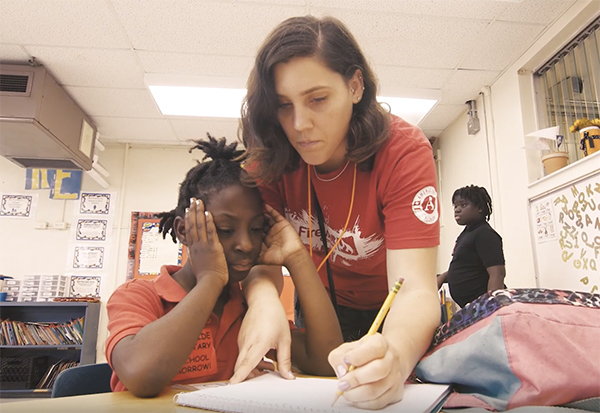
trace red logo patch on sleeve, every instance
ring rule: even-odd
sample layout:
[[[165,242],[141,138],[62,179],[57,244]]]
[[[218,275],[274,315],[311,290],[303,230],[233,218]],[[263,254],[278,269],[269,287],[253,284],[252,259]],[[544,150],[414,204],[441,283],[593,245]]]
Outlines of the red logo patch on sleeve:
[[[412,203],[413,212],[418,219],[426,224],[434,224],[439,219],[437,196],[436,189],[432,186],[427,186],[419,191],[415,196]]]

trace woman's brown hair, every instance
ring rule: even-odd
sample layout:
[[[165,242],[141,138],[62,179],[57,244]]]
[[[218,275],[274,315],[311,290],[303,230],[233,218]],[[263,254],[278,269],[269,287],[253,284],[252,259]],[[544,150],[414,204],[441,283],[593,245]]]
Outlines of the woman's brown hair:
[[[246,148],[246,163],[252,179],[262,183],[268,183],[279,180],[283,174],[297,169],[300,159],[299,155],[289,142],[279,123],[277,115],[278,103],[274,81],[274,69],[277,64],[287,62],[294,57],[314,57],[319,59],[333,71],[342,75],[346,81],[350,80],[357,70],[361,71],[365,89],[360,102],[354,105],[348,132],[347,157],[350,161],[357,163],[361,169],[372,169],[374,155],[389,136],[389,115],[376,100],[377,92],[377,78],[367,62],[356,40],[343,23],[332,17],[317,18],[313,16],[292,17],[279,24],[270,34],[260,48],[247,84],[247,94],[242,107],[241,122],[241,139]]]

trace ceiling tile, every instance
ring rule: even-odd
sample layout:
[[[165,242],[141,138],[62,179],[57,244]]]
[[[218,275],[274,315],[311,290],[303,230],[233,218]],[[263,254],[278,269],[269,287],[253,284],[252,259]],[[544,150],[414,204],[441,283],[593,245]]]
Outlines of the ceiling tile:
[[[273,5],[275,4],[288,6],[289,5],[301,6],[305,6],[307,0],[237,0],[238,2],[243,3],[256,4]],[[328,1],[326,0],[320,0],[323,1]],[[226,2],[229,0],[225,0]]]
[[[307,3],[312,10],[324,7],[370,11],[377,10],[383,13],[400,13],[410,15],[467,18],[474,19],[491,20],[501,11],[505,8],[510,6],[505,3],[494,1],[468,0],[403,0],[399,1],[381,0],[307,0]]]
[[[230,2],[214,2],[190,0],[167,1],[159,0],[146,0],[143,7],[139,7],[139,3],[128,0],[111,0],[119,16],[135,49],[139,50],[185,52],[242,56],[253,56],[265,37],[276,24],[288,17],[304,13],[304,7]]]
[[[457,70],[452,72],[444,86],[441,99],[439,104],[450,104],[458,102],[465,102],[472,99],[477,99],[483,85],[484,86],[490,86],[495,79],[499,76],[500,72],[494,71],[462,70]]]
[[[437,69],[381,65],[377,65],[373,68],[378,77],[382,90],[389,86],[396,87],[417,88],[440,89],[443,85],[448,77],[452,73],[452,69]]]
[[[27,51],[22,47],[18,45],[8,45],[0,44],[0,63],[19,64],[26,64],[28,60],[31,56],[27,54]]]
[[[436,137],[442,134],[443,130],[444,129],[422,129],[423,133],[429,138]]]
[[[191,139],[204,139],[208,133],[217,138],[226,137],[228,142],[239,142],[237,138],[238,119],[225,119],[203,118],[182,118],[170,117],[169,119],[176,134],[178,139],[183,143],[189,143]]]
[[[423,16],[411,16],[374,12],[361,12],[344,10],[322,9],[321,14],[331,14],[345,22],[357,39],[366,55],[374,64],[404,66],[438,68],[455,68],[477,42],[478,34],[486,28],[489,23],[484,21]]]
[[[104,143],[117,142],[125,142],[147,143],[171,145],[179,145],[179,141],[176,137],[167,119],[151,119],[129,118],[95,117],[92,120],[99,124],[100,141]]]
[[[530,45],[521,41],[525,38],[535,40],[545,27],[536,25],[499,22],[494,22],[479,39],[478,43],[469,48],[470,53],[461,62],[461,68],[502,71],[523,54]]]
[[[522,2],[513,4],[513,6],[504,8],[498,15],[496,19],[505,21],[526,22],[542,25],[546,25],[556,20],[557,16],[561,15],[569,6],[576,2],[576,0],[523,0]]]
[[[107,87],[118,88],[145,88],[143,81],[143,72],[132,51],[115,49],[93,49],[35,46],[27,46],[27,50],[42,64],[51,63],[48,69],[60,84],[70,86]]]
[[[431,129],[442,130],[451,124],[462,114],[468,109],[465,105],[447,105],[437,104],[419,125],[420,129]]]
[[[98,48],[128,48],[129,44],[118,21],[112,12],[108,2],[103,0],[57,0],[53,1],[37,0],[24,1],[20,0],[2,0],[0,7],[4,16],[10,16],[10,20],[6,19],[0,26],[0,39],[5,43],[32,45],[83,46]]]
[[[245,82],[249,74],[254,62],[254,58],[248,57],[225,56],[181,53],[138,51],[137,55],[142,64],[143,68],[146,73],[165,73],[181,75],[216,76],[243,78]]]
[[[100,116],[123,117],[153,118],[159,118],[163,117],[151,96],[149,91],[144,89],[117,89],[78,87],[65,87],[65,89],[88,115],[93,117]]]

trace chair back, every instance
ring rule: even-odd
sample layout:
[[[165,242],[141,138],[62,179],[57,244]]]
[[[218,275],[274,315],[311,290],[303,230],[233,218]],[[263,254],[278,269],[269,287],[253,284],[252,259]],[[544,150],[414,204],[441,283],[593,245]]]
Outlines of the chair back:
[[[100,363],[98,364],[82,365],[70,368],[63,371],[58,375],[53,386],[51,396],[53,398],[91,394],[111,392],[110,382],[112,371],[108,363]]]

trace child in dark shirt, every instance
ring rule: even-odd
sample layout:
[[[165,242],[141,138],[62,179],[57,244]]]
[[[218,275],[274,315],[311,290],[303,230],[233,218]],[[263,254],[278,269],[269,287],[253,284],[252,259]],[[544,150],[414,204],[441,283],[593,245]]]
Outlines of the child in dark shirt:
[[[109,337],[106,344],[107,359],[114,371],[111,383],[113,391],[128,390],[140,397],[157,396],[166,385],[177,383],[192,383],[230,379],[239,355],[238,336],[247,307],[240,285],[255,264],[285,266],[289,270],[304,311],[306,326],[304,331],[292,330],[291,362],[303,372],[315,375],[333,375],[327,359],[329,352],[343,342],[339,324],[332,305],[311,258],[292,225],[270,206],[264,205],[257,188],[241,184],[245,172],[239,160],[243,152],[236,149],[237,143],[227,144],[224,137],[218,141],[209,135],[208,141],[196,141],[198,146],[211,160],[201,162],[189,171],[180,187],[177,208],[161,214],[160,230],[164,236],[170,232],[174,242],[178,239],[187,247],[188,259],[183,266],[162,266],[160,276],[153,280],[134,279],[119,287],[107,303]],[[259,374],[265,369],[274,369],[263,361],[249,377]]]
[[[473,185],[457,189],[454,193],[452,199],[456,223],[466,227],[457,238],[452,255],[453,255],[448,271],[437,275],[438,289],[444,282],[448,282],[451,296],[461,307],[474,300],[486,292],[504,288],[505,264],[501,236],[489,225],[488,221],[492,211],[492,201],[486,189]]]

